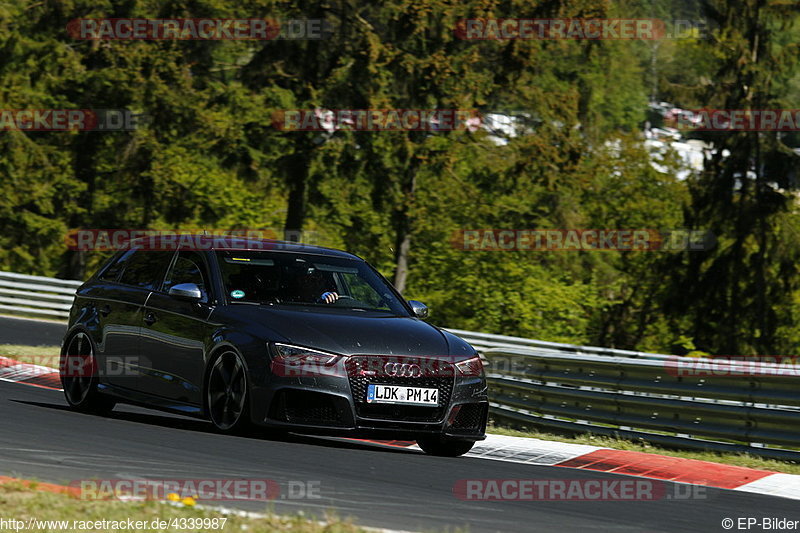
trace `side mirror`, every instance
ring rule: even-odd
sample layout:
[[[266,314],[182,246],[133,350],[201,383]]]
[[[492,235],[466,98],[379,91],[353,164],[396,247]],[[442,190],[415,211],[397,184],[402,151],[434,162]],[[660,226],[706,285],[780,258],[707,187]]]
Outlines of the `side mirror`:
[[[413,300],[409,300],[408,302],[411,307],[413,312],[415,316],[421,319],[427,318],[429,314],[429,310],[427,306],[423,303],[419,301]]]
[[[181,299],[196,300],[202,299],[202,293],[199,287],[193,283],[183,283],[172,286],[167,293],[171,296],[174,296]]]

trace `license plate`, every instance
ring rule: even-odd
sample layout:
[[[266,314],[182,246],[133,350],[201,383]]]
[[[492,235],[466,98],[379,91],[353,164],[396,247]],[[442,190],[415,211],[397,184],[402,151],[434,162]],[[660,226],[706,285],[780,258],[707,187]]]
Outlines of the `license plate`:
[[[369,384],[367,391],[367,403],[404,404],[438,406],[438,389],[434,388],[426,388],[373,384]]]

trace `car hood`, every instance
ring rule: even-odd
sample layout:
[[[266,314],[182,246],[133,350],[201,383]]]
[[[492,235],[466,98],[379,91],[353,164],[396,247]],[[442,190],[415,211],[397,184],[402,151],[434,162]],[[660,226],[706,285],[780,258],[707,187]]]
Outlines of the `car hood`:
[[[248,331],[253,336],[263,336],[268,340],[283,342],[314,348],[344,355],[364,354],[377,355],[456,356],[472,356],[474,351],[469,345],[457,337],[441,330],[417,318],[392,316],[374,312],[355,313],[334,309],[330,310],[300,307],[296,309],[277,308],[264,306],[242,308],[235,310],[256,331]]]

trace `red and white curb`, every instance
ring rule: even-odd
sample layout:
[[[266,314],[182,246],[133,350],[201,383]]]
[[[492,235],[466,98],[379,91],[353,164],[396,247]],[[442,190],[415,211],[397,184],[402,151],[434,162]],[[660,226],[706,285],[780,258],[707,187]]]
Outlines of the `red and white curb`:
[[[696,460],[639,452],[529,438],[488,434],[486,440],[477,443],[467,457],[543,466],[548,466],[604,472],[747,492],[800,500],[800,476]],[[55,390],[62,390],[58,371],[48,367],[21,362],[0,356],[0,381],[16,382],[33,386]],[[382,447],[400,448],[419,451],[419,447],[411,441],[391,441],[359,440],[359,442]]]
[[[61,390],[60,376],[58,370],[49,367],[27,363],[23,363],[10,358],[0,356],[0,381],[15,382],[50,389]]]
[[[648,453],[542,440],[532,438],[495,435],[488,435],[486,441],[478,443],[467,456],[528,464],[552,466],[621,474],[652,479],[742,491],[794,499],[800,499],[800,475],[787,474],[698,460],[666,456]]]

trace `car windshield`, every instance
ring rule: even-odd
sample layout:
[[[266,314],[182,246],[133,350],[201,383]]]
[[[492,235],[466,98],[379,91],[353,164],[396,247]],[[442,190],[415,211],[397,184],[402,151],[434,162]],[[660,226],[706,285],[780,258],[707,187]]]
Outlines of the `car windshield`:
[[[217,252],[225,291],[231,302],[277,305],[298,305],[363,310],[388,311],[395,315],[409,316],[407,309],[384,280],[363,261],[319,255],[256,251],[236,251],[226,250]]]

